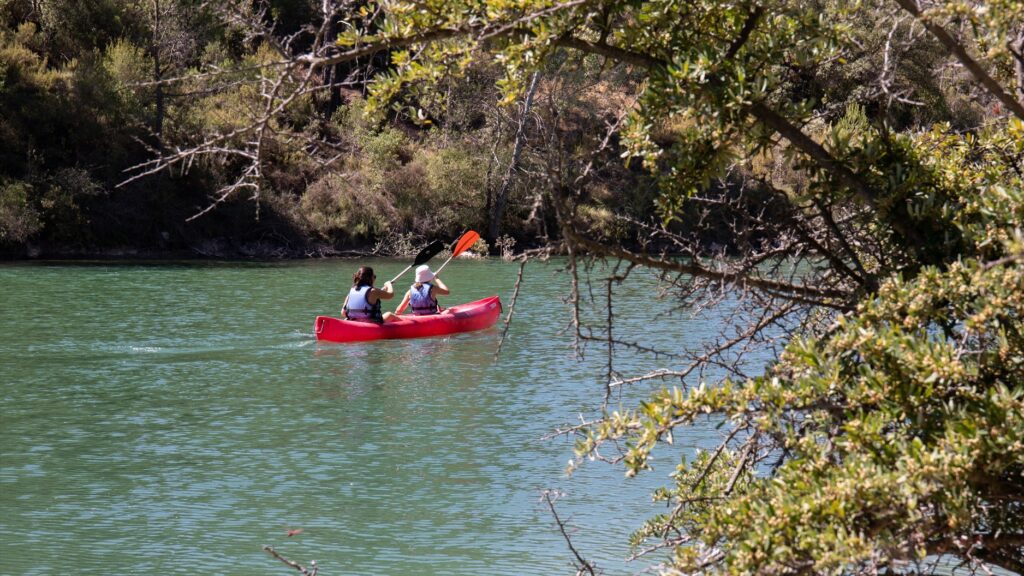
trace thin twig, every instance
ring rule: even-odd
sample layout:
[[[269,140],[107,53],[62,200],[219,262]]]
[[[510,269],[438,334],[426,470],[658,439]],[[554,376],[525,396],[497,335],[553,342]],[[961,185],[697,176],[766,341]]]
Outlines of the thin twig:
[[[542,498],[547,504],[560,532],[565,540],[570,550],[578,562],[573,564],[577,569],[576,575],[587,574],[593,576],[597,576],[596,566],[585,559],[582,556],[575,547],[567,531],[566,526],[559,516],[554,505],[554,501],[560,494],[551,490],[544,490],[542,493]]]
[[[269,545],[263,546],[263,550],[288,566],[295,569],[306,576],[316,576],[319,567],[314,559],[310,561],[311,570],[281,555]]]
[[[527,262],[527,257],[521,257],[520,265],[512,296],[510,300],[508,313],[505,319],[502,334],[494,354],[494,359],[497,359],[501,351],[504,342],[508,333],[515,308],[523,276],[525,266]]]

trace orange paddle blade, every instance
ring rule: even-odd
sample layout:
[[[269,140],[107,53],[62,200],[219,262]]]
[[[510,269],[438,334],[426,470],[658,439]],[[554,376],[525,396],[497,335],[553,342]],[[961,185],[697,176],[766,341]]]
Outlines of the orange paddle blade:
[[[479,240],[480,236],[476,231],[469,230],[460,237],[455,246],[452,256],[455,257],[464,252]]]

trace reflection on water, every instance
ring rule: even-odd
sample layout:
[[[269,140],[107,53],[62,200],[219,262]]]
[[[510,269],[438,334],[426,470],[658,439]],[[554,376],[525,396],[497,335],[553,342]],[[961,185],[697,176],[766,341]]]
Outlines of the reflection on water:
[[[0,387],[3,401],[0,444],[0,574],[214,573],[219,574],[281,573],[284,568],[259,550],[266,543],[297,559],[315,558],[328,574],[547,574],[568,572],[570,555],[539,495],[546,488],[562,489],[559,511],[578,531],[575,546],[611,573],[636,573],[644,566],[624,564],[627,536],[645,518],[662,510],[650,505],[649,491],[666,481],[679,455],[660,454],[655,472],[627,481],[621,469],[591,464],[567,480],[562,471],[572,452],[571,439],[541,440],[550,430],[598,407],[604,390],[604,355],[578,361],[567,333],[566,280],[552,265],[528,265],[513,325],[498,360],[493,358],[501,328],[441,338],[337,345],[314,342],[312,318],[337,311],[347,289],[354,262],[305,262],[276,265],[4,265],[0,270]],[[509,299],[519,266],[497,262],[456,262],[445,270],[453,304],[496,294]],[[666,348],[695,343],[716,326],[684,317],[652,324],[657,311],[640,308],[623,318],[618,333]],[[619,352],[620,370],[639,372],[670,366],[668,361]],[[719,433],[711,424],[676,442],[686,453],[717,440]],[[374,261],[382,276],[398,272],[406,263]],[[629,389],[621,402],[630,407],[648,391]]]

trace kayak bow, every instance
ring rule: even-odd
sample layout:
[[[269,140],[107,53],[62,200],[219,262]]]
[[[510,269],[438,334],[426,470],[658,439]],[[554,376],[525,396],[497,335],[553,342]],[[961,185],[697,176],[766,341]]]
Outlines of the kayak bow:
[[[480,330],[493,326],[497,321],[502,311],[502,306],[497,295],[480,300],[451,307],[438,314],[418,316],[414,315],[401,315],[399,320],[378,324],[372,322],[354,321],[325,316],[318,316],[315,321],[314,330],[318,341],[343,342],[369,341],[383,339],[397,339],[431,337]]]

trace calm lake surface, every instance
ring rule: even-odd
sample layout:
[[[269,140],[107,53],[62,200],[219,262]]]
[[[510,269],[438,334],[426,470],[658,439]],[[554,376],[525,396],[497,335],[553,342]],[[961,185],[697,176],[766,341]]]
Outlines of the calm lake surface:
[[[650,503],[650,490],[666,483],[677,458],[663,453],[653,472],[626,480],[622,468],[590,462],[570,478],[563,471],[573,452],[570,439],[541,440],[556,427],[592,413],[603,397],[607,357],[601,347],[579,360],[573,350],[566,297],[569,283],[558,262],[528,264],[510,333],[498,360],[493,359],[501,328],[444,338],[348,345],[316,344],[311,330],[316,314],[337,315],[357,265],[374,264],[380,279],[390,278],[408,263],[396,260],[334,261],[287,263],[160,263],[0,264],[0,574],[295,574],[260,549],[267,544],[302,564],[315,558],[324,576],[384,574],[572,574],[571,555],[540,495],[545,488],[562,490],[558,513],[574,530],[573,545],[610,574],[635,574],[647,566],[641,562],[626,563],[628,534],[664,508]],[[636,307],[624,312],[616,335],[668,348],[694,346],[721,327],[707,320],[663,317],[650,329],[657,310],[644,308],[655,281],[637,276],[617,291],[635,294]],[[452,262],[443,275],[453,294],[441,304],[461,303],[497,293],[509,303],[519,265],[484,260]],[[617,368],[630,375],[671,365],[671,361],[620,351]],[[684,453],[715,441],[719,434],[711,425],[675,442]],[[657,383],[627,391],[621,403],[630,408]],[[404,291],[411,273],[397,283]]]

